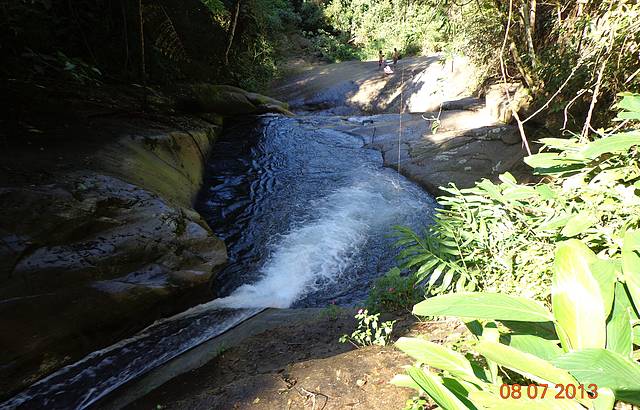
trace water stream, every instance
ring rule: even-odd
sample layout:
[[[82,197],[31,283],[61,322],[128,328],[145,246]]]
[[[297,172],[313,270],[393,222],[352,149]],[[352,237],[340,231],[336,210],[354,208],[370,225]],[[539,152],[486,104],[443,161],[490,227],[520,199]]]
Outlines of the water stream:
[[[363,139],[323,127],[323,123],[340,119],[315,116],[292,118],[277,116],[263,116],[230,125],[214,148],[196,207],[219,237],[225,240],[229,253],[229,265],[217,275],[215,286],[218,298],[172,317],[158,321],[133,337],[91,354],[41,380],[7,402],[0,404],[0,408],[38,408],[57,409],[86,408],[121,385],[201,343],[218,335],[267,307],[300,307],[323,306],[330,302],[351,306],[363,300],[372,281],[394,265],[393,238],[389,237],[393,225],[408,225],[418,229],[429,221],[435,202],[428,194],[390,169],[382,167],[381,153],[364,147]]]

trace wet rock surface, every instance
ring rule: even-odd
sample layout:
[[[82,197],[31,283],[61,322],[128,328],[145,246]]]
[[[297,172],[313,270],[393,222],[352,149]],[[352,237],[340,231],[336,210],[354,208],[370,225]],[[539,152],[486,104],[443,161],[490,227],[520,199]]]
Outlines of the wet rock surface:
[[[209,283],[216,270],[226,262],[226,250],[223,242],[212,235],[206,223],[191,207],[191,198],[199,189],[204,158],[215,135],[214,126],[201,123],[188,134],[181,137],[171,132],[159,132],[152,136],[122,135],[91,155],[91,166],[54,175],[41,183],[29,184],[8,183],[0,188],[0,253],[2,257],[0,284],[0,326],[5,330],[0,337],[2,371],[1,390],[8,393],[90,350],[151,322],[155,318],[183,309],[210,295]]]
[[[520,109],[527,109],[530,98],[521,84],[491,85],[474,97],[476,69],[462,57],[450,61],[439,55],[425,57],[413,57],[400,60],[390,77],[379,72],[375,62],[351,62],[315,67],[291,79],[286,83],[276,88],[275,93],[295,107],[308,110],[320,110],[326,117],[323,125],[361,137],[370,146],[382,151],[385,165],[395,168],[436,196],[445,193],[441,188],[454,183],[460,188],[466,188],[483,178],[496,178],[501,173],[510,172],[524,182],[532,178],[522,159],[526,153],[517,127],[510,124],[512,118],[511,103]],[[357,113],[376,114],[358,117]]]
[[[16,83],[3,90],[15,98],[2,117],[0,163],[0,329],[0,398],[5,398],[45,375],[93,351],[111,344],[138,331],[158,318],[176,313],[212,298],[212,280],[228,259],[223,241],[215,237],[205,221],[192,207],[202,182],[204,163],[221,128],[221,117],[209,110],[196,116],[180,114],[171,108],[173,101],[165,95],[149,90],[145,112],[140,112],[140,93],[131,88],[104,87],[90,90],[65,83],[48,87]],[[253,106],[251,113],[284,108],[281,102],[243,91]]]
[[[521,138],[515,126],[494,123],[475,111],[443,111],[440,116],[440,125],[436,132],[431,127],[430,121],[424,118],[431,118],[438,113],[414,114],[402,114],[402,134],[399,133],[400,119],[399,114],[384,114],[368,117],[334,118],[326,120],[326,125],[360,137],[371,146],[382,152],[385,165],[400,171],[405,176],[419,184],[435,196],[443,194],[442,188],[453,182],[460,188],[467,188],[473,186],[475,181],[485,178],[496,178],[500,174],[508,171],[524,180],[530,176],[521,160],[526,153],[521,144]],[[477,126],[472,128],[474,121]]]

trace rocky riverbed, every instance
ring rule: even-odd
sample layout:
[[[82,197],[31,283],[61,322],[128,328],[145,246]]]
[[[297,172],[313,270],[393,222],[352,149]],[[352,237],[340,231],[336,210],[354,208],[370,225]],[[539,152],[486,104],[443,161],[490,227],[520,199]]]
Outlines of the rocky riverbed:
[[[200,116],[182,114],[170,108],[175,103],[159,92],[147,96],[147,107],[140,111],[140,93],[119,89],[68,89],[68,85],[43,89],[32,85],[12,84],[5,91],[15,97],[13,105],[5,111],[0,189],[0,319],[0,397],[5,396],[87,353],[110,344],[151,323],[154,319],[172,314],[211,298],[211,282],[217,272],[226,262],[226,245],[213,235],[208,225],[191,207],[202,182],[204,163],[221,129],[222,117],[212,114],[213,109],[228,114],[285,111],[282,103],[229,87],[200,86],[186,101],[201,101]]]
[[[231,87],[200,85],[172,99],[161,93],[145,92],[146,103],[140,109],[140,92],[117,89],[76,92],[65,87],[43,89],[10,84],[6,91],[16,99],[6,113],[0,184],[0,271],[0,324],[5,330],[0,339],[0,390],[5,397],[58,368],[132,334],[158,318],[170,315],[213,297],[211,282],[226,261],[226,247],[192,206],[202,182],[204,164],[220,132],[223,115],[259,114],[272,111],[291,114],[281,102]],[[464,188],[481,178],[494,178],[505,170],[526,178],[528,173],[521,166],[524,151],[517,128],[509,124],[510,110],[503,87],[488,87],[477,97],[472,96],[474,69],[467,62],[434,56],[403,59],[392,76],[384,76],[373,62],[352,62],[311,68],[274,89],[274,95],[286,100],[303,115],[313,111],[300,125],[350,135],[381,152],[385,163],[437,196],[450,181]],[[510,91],[520,104],[526,104],[526,93],[514,85]],[[299,393],[306,403],[313,393]],[[222,399],[226,404],[238,399],[231,396]],[[305,333],[305,323],[294,331]]]

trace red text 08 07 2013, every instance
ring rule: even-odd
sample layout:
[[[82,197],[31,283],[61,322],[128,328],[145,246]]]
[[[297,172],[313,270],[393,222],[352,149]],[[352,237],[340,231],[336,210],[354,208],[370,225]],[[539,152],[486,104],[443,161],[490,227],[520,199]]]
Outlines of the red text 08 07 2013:
[[[511,384],[502,384],[500,388],[500,397],[504,399],[519,399],[523,398],[536,399],[554,398],[557,399],[594,399],[598,397],[598,386],[595,384],[587,384],[589,385],[580,384],[576,385],[572,384],[556,384],[552,385],[546,384],[533,384],[527,385]]]

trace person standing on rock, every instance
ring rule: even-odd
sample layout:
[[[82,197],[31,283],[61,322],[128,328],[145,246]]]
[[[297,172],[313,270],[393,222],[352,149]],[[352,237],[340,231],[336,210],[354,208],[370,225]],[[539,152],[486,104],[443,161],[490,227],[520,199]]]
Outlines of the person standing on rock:
[[[399,58],[399,54],[396,47],[395,49],[394,47],[393,56],[393,63],[394,67],[396,65]]]
[[[379,69],[381,69],[383,65],[384,56],[383,55],[382,50],[379,50]]]

